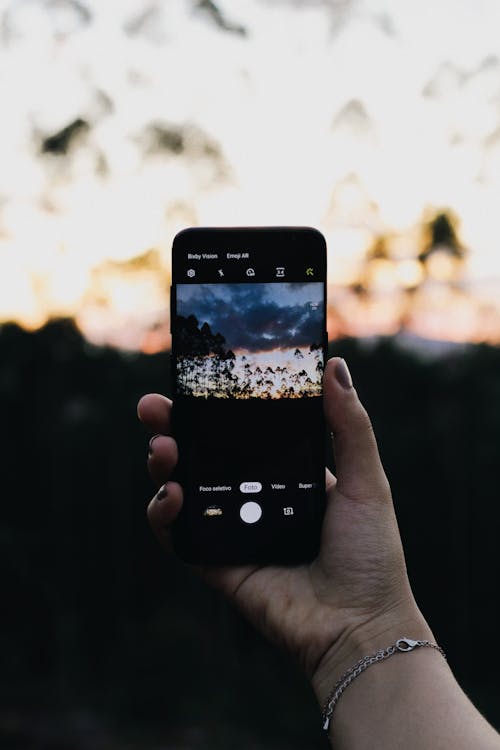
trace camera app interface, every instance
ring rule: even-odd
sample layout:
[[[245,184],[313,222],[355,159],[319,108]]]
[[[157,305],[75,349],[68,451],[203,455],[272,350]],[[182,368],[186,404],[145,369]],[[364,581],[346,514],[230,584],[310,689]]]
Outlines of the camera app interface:
[[[173,322],[176,388],[177,430],[181,431],[183,483],[191,501],[187,510],[193,523],[211,529],[237,525],[251,533],[271,534],[284,524],[298,529],[313,518],[316,497],[322,493],[324,469],[323,450],[322,392],[325,328],[324,268],[290,254],[235,253],[224,250],[211,253],[187,253],[183,263],[177,265]]]

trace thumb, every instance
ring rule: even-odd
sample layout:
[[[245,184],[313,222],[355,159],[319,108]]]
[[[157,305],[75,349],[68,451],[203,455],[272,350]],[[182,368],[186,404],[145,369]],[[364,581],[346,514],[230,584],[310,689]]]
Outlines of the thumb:
[[[361,403],[353,386],[351,376],[344,360],[340,358],[333,358],[327,363],[324,376],[324,397],[326,418],[332,432],[337,478],[337,490],[351,499],[366,500],[376,498],[385,499],[390,498],[390,489],[381,462],[374,433],[368,414]]]

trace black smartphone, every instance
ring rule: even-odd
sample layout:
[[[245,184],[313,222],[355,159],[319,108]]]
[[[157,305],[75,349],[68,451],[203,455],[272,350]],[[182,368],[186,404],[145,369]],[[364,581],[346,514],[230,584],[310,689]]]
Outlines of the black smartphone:
[[[174,546],[179,556],[188,562],[222,564],[251,563],[299,563],[313,558],[317,552],[325,502],[325,441],[322,396],[322,380],[326,351],[326,243],[321,233],[311,228],[276,227],[268,228],[196,228],[183,230],[174,239],[172,253],[171,323],[172,340],[172,371],[174,388],[173,433],[178,443],[179,461],[173,478],[183,485],[184,505],[173,529]]]

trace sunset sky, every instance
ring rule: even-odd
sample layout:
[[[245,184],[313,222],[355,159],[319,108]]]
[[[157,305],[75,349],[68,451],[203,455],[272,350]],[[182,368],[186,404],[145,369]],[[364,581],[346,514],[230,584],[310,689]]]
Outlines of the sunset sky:
[[[500,265],[498,215],[500,192],[500,4],[495,0],[308,0],[215,0],[215,5],[205,0],[0,0],[0,104],[2,116],[0,151],[0,320],[13,319],[33,328],[53,315],[72,315],[90,340],[152,351],[168,344],[169,250],[174,233],[189,225],[288,224],[317,226],[325,235],[329,246],[330,322],[332,335],[394,333],[404,327],[414,335],[434,339],[500,341]],[[443,211],[451,219],[462,254],[437,246],[423,263],[428,223]]]

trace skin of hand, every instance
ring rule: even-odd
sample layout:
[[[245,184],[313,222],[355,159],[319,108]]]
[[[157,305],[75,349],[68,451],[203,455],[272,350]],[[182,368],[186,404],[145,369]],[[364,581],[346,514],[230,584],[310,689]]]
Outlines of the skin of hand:
[[[334,357],[327,364],[324,375],[324,397],[326,418],[332,433],[337,477],[327,471],[327,503],[319,554],[313,562],[297,566],[274,566],[193,567],[198,574],[229,597],[264,635],[284,648],[299,661],[312,683],[320,702],[324,701],[336,678],[357,659],[404,636],[434,640],[414,600],[407,576],[403,552],[388,482],[383,469],[370,420],[358,397],[344,360]],[[149,471],[160,489],[148,506],[148,517],[154,533],[165,547],[169,548],[169,528],[182,506],[182,487],[168,479],[177,461],[177,445],[169,434],[171,401],[158,394],[147,394],[138,403],[138,418],[156,434],[150,442]]]

